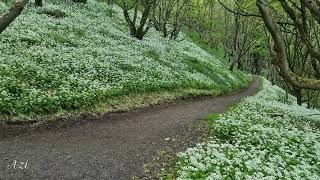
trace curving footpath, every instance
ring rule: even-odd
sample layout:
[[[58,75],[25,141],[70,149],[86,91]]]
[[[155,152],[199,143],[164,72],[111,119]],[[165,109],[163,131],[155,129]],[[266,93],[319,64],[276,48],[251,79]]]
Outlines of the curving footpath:
[[[260,82],[256,78],[248,88],[234,94],[212,98],[182,101],[175,104],[170,104],[128,112],[106,114],[98,117],[83,118],[72,123],[61,123],[56,125],[44,126],[37,128],[32,128],[29,131],[0,128],[0,180],[5,179],[118,179],[131,179],[133,175],[142,176],[144,172],[143,164],[150,161],[152,157],[161,148],[163,141],[180,133],[194,123],[212,113],[221,113],[227,110],[229,107],[238,102],[243,98],[254,94],[259,90]]]

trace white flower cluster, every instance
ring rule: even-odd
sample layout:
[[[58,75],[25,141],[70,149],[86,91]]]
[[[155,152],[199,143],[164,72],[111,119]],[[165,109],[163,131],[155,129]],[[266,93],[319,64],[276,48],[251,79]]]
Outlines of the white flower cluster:
[[[241,72],[232,73],[217,59],[203,50],[187,39],[181,42],[165,39],[152,28],[143,41],[138,40],[129,36],[127,25],[123,17],[122,10],[115,6],[111,17],[110,10],[105,3],[101,4],[93,0],[89,0],[87,5],[73,3],[69,0],[49,0],[44,2],[44,7],[36,7],[30,4],[23,12],[0,36],[0,114],[14,115],[21,114],[43,114],[54,113],[61,110],[68,110],[82,108],[94,105],[98,102],[105,102],[109,97],[125,95],[131,93],[140,93],[152,91],[173,90],[185,88],[210,90],[219,92],[228,91],[246,84],[249,78]],[[0,9],[4,9],[5,5],[0,2]]]
[[[178,154],[179,158],[177,165],[178,169],[178,179],[184,180],[189,179],[206,179],[210,180],[225,179],[286,179],[310,179],[315,180],[320,179],[320,112],[316,110],[307,109],[296,104],[296,100],[290,95],[289,100],[284,103],[282,98],[286,96],[284,91],[276,86],[272,86],[269,81],[264,80],[263,89],[255,96],[247,98],[232,110],[222,115],[217,119],[213,120],[212,130],[215,135],[215,139],[207,143],[199,144],[197,147],[188,149],[185,153]]]

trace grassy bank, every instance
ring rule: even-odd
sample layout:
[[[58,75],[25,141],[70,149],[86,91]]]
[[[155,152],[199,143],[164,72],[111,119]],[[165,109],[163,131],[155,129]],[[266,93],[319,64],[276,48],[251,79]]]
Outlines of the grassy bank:
[[[35,7],[30,4],[9,28],[0,35],[0,113],[4,120],[14,117],[24,117],[31,118],[44,115],[62,114],[66,112],[79,111],[104,107],[108,106],[108,102],[113,99],[133,96],[141,94],[148,94],[166,92],[182,94],[186,91],[191,90],[199,93],[206,91],[216,95],[233,91],[245,86],[250,81],[249,77],[240,72],[229,72],[223,62],[199,47],[189,39],[182,41],[172,41],[161,37],[161,35],[152,28],[148,33],[143,41],[136,40],[128,35],[128,29],[120,8],[115,7],[111,17],[109,8],[104,4],[89,0],[87,5],[77,4],[67,1],[53,1],[48,0],[43,7]],[[0,3],[0,11],[6,8]]]
[[[311,110],[297,105],[296,99],[291,96],[287,96],[283,90],[270,84],[267,80],[264,80],[263,88],[256,96],[248,98],[232,109],[228,112],[222,115],[212,115],[210,118],[213,137],[211,141],[207,143],[200,144],[196,147],[188,149],[186,152],[179,154],[176,173],[177,179],[185,180],[188,179],[320,179],[320,135],[319,131],[320,123],[320,112],[317,110]]]

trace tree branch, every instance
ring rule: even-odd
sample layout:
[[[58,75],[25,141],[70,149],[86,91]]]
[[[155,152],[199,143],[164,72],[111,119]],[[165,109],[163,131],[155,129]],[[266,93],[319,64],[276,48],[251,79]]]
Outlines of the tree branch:
[[[257,5],[262,16],[262,18],[264,22],[274,41],[274,50],[276,53],[276,60],[275,65],[280,69],[280,73],[285,80],[286,80],[295,86],[305,89],[320,90],[320,80],[306,78],[298,76],[297,74],[293,73],[289,67],[288,62],[286,50],[282,35],[279,26],[275,23],[270,9],[266,0],[256,0]]]

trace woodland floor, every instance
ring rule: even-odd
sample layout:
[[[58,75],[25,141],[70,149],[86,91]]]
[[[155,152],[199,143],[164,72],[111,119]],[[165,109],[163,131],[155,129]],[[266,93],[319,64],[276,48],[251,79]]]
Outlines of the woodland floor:
[[[182,151],[198,142],[205,141],[209,133],[204,119],[211,113],[222,113],[245,97],[255,94],[259,90],[260,84],[256,78],[248,88],[234,94],[212,98],[205,98],[194,100],[186,100],[171,104],[125,112],[112,113],[97,117],[84,117],[72,120],[62,120],[35,125],[0,125],[0,180],[5,179],[127,179],[134,177],[145,179],[154,179],[157,174],[167,170],[171,167],[176,153]],[[28,162],[27,169],[14,168],[13,162]]]

